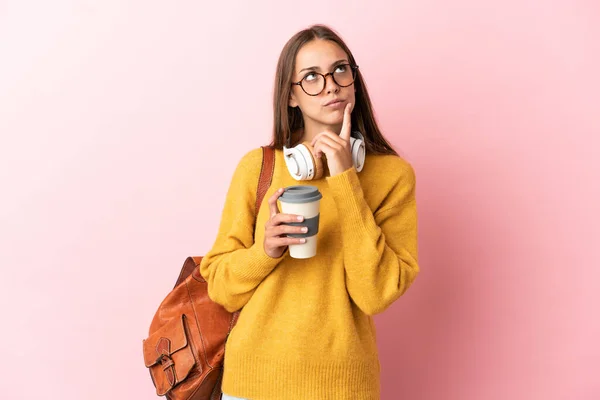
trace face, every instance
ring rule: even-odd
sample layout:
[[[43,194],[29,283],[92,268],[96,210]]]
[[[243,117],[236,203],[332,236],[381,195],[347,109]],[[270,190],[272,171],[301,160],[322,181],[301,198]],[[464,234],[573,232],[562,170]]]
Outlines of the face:
[[[289,103],[290,107],[299,107],[303,115],[306,129],[328,129],[338,131],[342,123],[344,111],[346,104],[355,102],[355,83],[345,87],[341,86],[352,80],[348,75],[352,76],[348,55],[333,41],[316,39],[302,46],[296,57],[294,73],[292,77],[293,82],[302,81],[305,90],[312,94],[318,92],[322,87],[323,78],[315,73],[326,74],[332,72],[338,83],[334,81],[331,74],[325,78],[325,85],[322,91],[317,95],[312,96],[306,93],[300,85],[293,85]]]

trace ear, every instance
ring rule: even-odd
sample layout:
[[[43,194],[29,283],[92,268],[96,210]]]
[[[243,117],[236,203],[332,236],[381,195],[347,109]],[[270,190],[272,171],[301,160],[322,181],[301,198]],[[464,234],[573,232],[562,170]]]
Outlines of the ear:
[[[288,105],[293,108],[296,107],[298,107],[298,103],[295,96],[293,92],[290,92],[290,96]]]

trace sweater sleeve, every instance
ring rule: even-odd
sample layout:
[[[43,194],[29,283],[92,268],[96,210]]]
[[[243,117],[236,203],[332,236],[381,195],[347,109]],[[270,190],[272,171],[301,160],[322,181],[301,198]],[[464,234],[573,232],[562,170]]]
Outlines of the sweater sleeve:
[[[355,167],[350,168],[342,173],[327,179],[340,215],[345,216],[341,219],[344,262],[346,274],[346,285],[351,298],[358,307],[366,314],[373,315],[384,311],[407,290],[415,279],[419,271],[417,249],[417,215],[415,193],[415,175],[412,166],[406,164],[400,177],[380,207],[373,213],[364,198],[362,189]]]
[[[256,192],[262,161],[262,148],[248,153],[241,160],[236,168],[227,193],[217,236],[213,246],[203,258],[200,265],[200,273],[207,280],[209,297],[215,302],[225,307],[228,311],[233,312],[242,308],[249,300],[259,284],[276,266],[285,256],[287,251],[279,258],[272,258],[264,252],[263,243],[254,243],[254,220]]]

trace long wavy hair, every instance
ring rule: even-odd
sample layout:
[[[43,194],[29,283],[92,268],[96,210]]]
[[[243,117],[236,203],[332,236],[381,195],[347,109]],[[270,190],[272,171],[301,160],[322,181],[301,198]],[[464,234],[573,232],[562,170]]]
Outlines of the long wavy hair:
[[[318,24],[303,30],[294,35],[283,48],[278,61],[275,79],[273,103],[274,117],[273,137],[270,146],[281,150],[290,138],[291,146],[298,144],[302,133],[302,129],[304,125],[302,113],[298,107],[290,107],[289,103],[292,87],[292,81],[297,53],[305,44],[317,39],[333,41],[343,49],[348,56],[351,65],[357,65],[354,57],[348,47],[337,33],[327,26]],[[351,121],[352,129],[361,132],[365,140],[366,151],[373,154],[398,154],[383,136],[376,122],[365,82],[358,68],[355,83],[355,103],[352,114]]]

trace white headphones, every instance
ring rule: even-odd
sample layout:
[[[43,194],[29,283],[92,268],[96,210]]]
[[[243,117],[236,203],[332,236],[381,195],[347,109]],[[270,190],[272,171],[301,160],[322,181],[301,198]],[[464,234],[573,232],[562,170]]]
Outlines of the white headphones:
[[[285,161],[289,172],[297,181],[319,179],[323,176],[323,160],[314,156],[314,150],[308,141],[306,141],[292,148],[283,147]],[[350,139],[352,157],[355,168],[359,172],[363,169],[366,154],[363,134],[357,131],[352,131]]]

